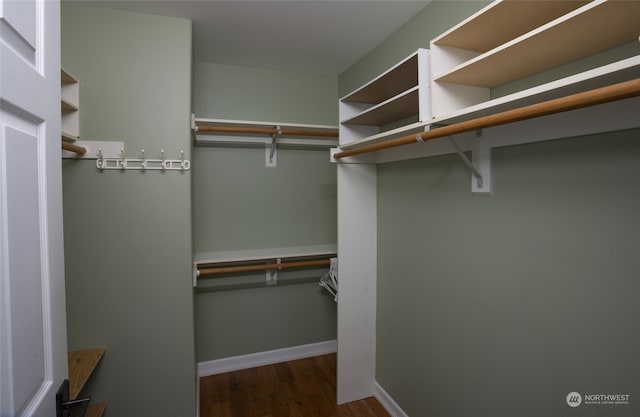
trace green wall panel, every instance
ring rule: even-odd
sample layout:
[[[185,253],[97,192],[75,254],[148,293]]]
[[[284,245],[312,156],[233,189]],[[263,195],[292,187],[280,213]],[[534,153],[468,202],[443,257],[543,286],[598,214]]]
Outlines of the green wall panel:
[[[640,313],[638,274],[640,263],[634,253],[640,225],[637,219],[640,201],[638,130],[562,140],[493,150],[493,197],[473,197],[470,193],[470,173],[456,155],[384,164],[378,166],[378,272],[376,380],[410,416],[628,416],[638,412],[637,405],[570,408],[565,401],[569,392],[640,394],[638,352],[640,341],[633,322]],[[482,1],[435,1],[339,77],[339,94],[343,96],[382,72],[418,48],[428,48],[429,41],[489,3]],[[494,89],[495,96],[638,53],[637,42]]]
[[[337,103],[338,86],[336,77],[254,68],[205,63],[194,63],[194,110],[196,117],[226,119],[333,125],[337,125],[338,114]]]
[[[456,155],[380,165],[378,181],[379,242],[377,380],[410,415],[459,416],[561,416],[632,415],[637,406],[583,406],[574,410],[564,402],[569,392],[640,395],[638,379],[640,339],[635,318],[640,315],[637,240],[640,229],[640,178],[636,173],[640,162],[639,130],[495,149],[493,153],[493,197],[471,197],[469,172]]]
[[[277,156],[277,167],[265,167],[265,146],[197,146],[194,150],[193,240],[195,252],[204,252],[335,244],[337,239],[337,209],[336,166],[329,161],[329,150],[279,146]],[[213,291],[209,288],[197,291],[195,316],[197,357],[198,362],[336,339],[336,306],[331,296],[317,284],[323,271],[314,270],[301,275],[295,285],[282,285],[259,288],[231,289],[227,287]],[[194,104],[196,117],[312,124],[337,125],[337,78],[253,68],[236,67],[196,62],[194,76]],[[237,277],[242,282],[250,277]]]
[[[108,413],[124,417],[142,416],[193,417],[196,413],[195,351],[191,278],[191,173],[169,172],[97,171],[94,160],[63,161],[63,172],[68,335],[70,350],[105,346],[106,354],[85,390],[94,400],[108,402]],[[191,25],[189,21],[113,10],[64,2],[62,6],[62,63],[67,70],[80,80],[81,136],[84,140],[124,140],[126,156],[137,157],[143,147],[147,156],[158,155],[163,148],[168,158],[179,157],[180,149],[190,159]]]
[[[336,339],[337,322],[336,305],[331,295],[318,285],[318,276],[310,274],[307,282],[295,280],[300,283],[275,287],[257,287],[215,292],[199,291],[196,300],[196,308],[197,358],[199,362],[302,345]],[[280,272],[278,276],[280,282],[284,274]],[[266,275],[255,276],[264,280]]]
[[[194,160],[194,247],[196,252],[200,252],[329,244],[336,244],[336,207],[337,201],[335,164],[329,162],[328,150],[279,149],[277,156],[278,167],[265,167],[265,149],[260,148],[197,147]]]

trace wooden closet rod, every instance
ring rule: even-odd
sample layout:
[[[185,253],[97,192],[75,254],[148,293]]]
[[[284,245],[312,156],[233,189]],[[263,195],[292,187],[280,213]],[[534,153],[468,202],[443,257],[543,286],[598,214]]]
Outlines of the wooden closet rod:
[[[88,150],[84,147],[79,146],[68,142],[62,141],[62,149],[76,153],[80,155],[84,155],[87,151]]]
[[[221,133],[240,133],[263,134],[267,134],[271,135],[278,134],[278,128],[261,128],[241,127],[219,126],[203,125],[205,126],[197,126],[197,131]],[[280,135],[301,136],[330,137],[338,137],[338,131],[322,131],[298,129],[280,129]]]
[[[220,274],[247,272],[263,271],[279,269],[294,268],[306,267],[325,266],[330,266],[331,259],[315,259],[317,260],[296,261],[280,263],[263,264],[255,265],[246,265],[222,267],[217,267],[198,269],[198,276]]]
[[[551,100],[465,121],[423,132],[404,136],[373,144],[336,153],[333,157],[337,159],[399,146],[438,138],[505,124],[563,112],[633,97],[640,96],[640,78]]]

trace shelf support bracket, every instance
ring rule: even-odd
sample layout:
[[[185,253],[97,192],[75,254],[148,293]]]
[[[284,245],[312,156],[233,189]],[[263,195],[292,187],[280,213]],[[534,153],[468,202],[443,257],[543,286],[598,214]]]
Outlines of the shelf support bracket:
[[[266,156],[267,158],[265,162],[267,167],[277,167],[277,153],[276,155],[277,147],[277,141],[278,137],[282,134],[281,126],[275,126],[276,133],[272,134],[272,139],[270,147],[266,149]]]
[[[485,139],[482,136],[482,131],[480,130],[476,132],[476,137],[472,142],[472,164],[480,174],[482,181],[473,181],[474,177],[472,180],[472,194],[480,196],[483,195],[488,196],[492,194],[492,162],[491,158],[492,150]]]
[[[447,136],[460,158],[470,170],[472,175],[472,194],[477,195],[487,195],[491,194],[491,150],[481,138],[481,131],[478,131],[472,146],[472,161],[468,158],[453,136]]]
[[[277,277],[278,269],[272,269],[274,270],[270,270],[266,271],[266,285],[269,286],[277,285]],[[276,262],[278,265],[281,264],[281,258],[277,258]]]

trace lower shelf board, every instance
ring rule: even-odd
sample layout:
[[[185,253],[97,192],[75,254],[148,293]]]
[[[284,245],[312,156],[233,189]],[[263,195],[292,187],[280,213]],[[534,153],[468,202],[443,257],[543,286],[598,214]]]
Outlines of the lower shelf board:
[[[90,376],[100,361],[106,350],[102,348],[98,348],[96,349],[89,349],[73,351],[68,352],[68,361],[70,389],[70,399],[77,399],[80,392]]]
[[[90,404],[87,411],[85,415],[85,417],[102,417],[106,409],[107,405],[105,402],[99,402],[101,403]]]

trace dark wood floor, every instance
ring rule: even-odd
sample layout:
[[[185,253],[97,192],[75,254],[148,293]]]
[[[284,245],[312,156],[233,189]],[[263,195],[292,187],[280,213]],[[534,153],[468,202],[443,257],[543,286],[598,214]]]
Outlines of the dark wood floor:
[[[352,417],[390,417],[376,399],[370,398],[336,406],[336,354],[315,357],[205,377],[200,379],[200,417],[304,417],[327,416]]]

